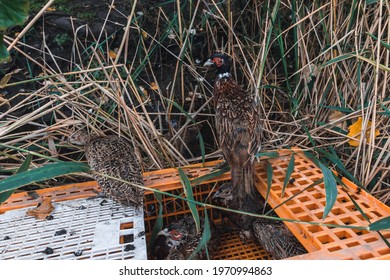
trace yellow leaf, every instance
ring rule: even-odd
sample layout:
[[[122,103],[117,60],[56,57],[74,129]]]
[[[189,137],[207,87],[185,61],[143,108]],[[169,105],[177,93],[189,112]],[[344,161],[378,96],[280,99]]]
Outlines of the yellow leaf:
[[[361,137],[362,127],[363,123],[362,122],[362,117],[359,117],[357,121],[349,127],[349,132],[347,136],[355,138],[357,140],[352,140],[352,139],[348,141],[349,144],[354,147],[359,146],[360,141]],[[371,123],[369,120],[367,123],[366,134],[366,138],[367,142],[370,142],[370,133]],[[375,129],[374,138],[378,136],[380,133],[378,129]]]
[[[146,31],[142,30],[142,36],[145,40],[146,38],[147,40],[148,34]]]
[[[43,197],[42,201],[36,208],[28,210],[26,213],[28,216],[32,216],[38,219],[44,220],[45,219],[49,216],[54,209],[54,208],[51,202],[51,198],[49,197]]]
[[[151,82],[150,86],[152,90],[158,90],[159,89],[156,83],[155,82]]]
[[[109,57],[113,59],[115,59],[117,57],[117,53],[112,50],[110,50],[109,53]]]
[[[56,8],[52,7],[48,7],[46,11],[51,12],[56,11]]]

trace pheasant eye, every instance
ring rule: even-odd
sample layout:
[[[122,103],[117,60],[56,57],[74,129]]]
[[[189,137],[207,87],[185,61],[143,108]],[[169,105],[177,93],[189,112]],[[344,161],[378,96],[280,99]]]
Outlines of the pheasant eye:
[[[218,57],[214,58],[212,60],[216,66],[217,67],[219,67],[223,65],[223,59]]]

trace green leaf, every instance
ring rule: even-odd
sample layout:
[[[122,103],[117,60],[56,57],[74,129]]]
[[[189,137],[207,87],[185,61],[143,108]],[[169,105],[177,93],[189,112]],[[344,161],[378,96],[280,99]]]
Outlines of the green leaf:
[[[190,182],[192,186],[196,186],[206,181],[211,180],[220,176],[222,176],[222,175],[230,170],[230,166],[227,164],[222,168],[217,170],[210,173],[196,178],[190,181]]]
[[[265,206],[268,200],[269,195],[272,184],[273,173],[273,169],[272,166],[268,160],[266,163],[267,180],[267,191],[265,201]]]
[[[3,36],[4,35],[0,34],[0,64],[5,63],[10,61],[10,57],[9,53],[4,45]]]
[[[17,189],[23,186],[36,182],[38,182],[53,178],[57,176],[63,175],[71,173],[82,172],[87,172],[91,169],[87,164],[78,162],[63,162],[59,163],[48,164],[42,167],[20,173],[11,176],[7,178],[0,181],[0,194],[8,191]]]
[[[383,218],[369,225],[369,230],[375,231],[384,230],[389,230],[390,228],[390,216]]]
[[[204,228],[202,236],[196,248],[189,257],[188,259],[190,260],[193,259],[200,250],[205,247],[206,249],[207,254],[208,256],[207,244],[211,238],[211,232],[210,225],[206,208],[204,208],[204,216],[205,214],[204,223]]]
[[[333,206],[336,200],[338,192],[337,187],[337,185],[332,171],[325,166],[319,161],[318,160],[318,165],[322,171],[323,175],[325,189],[326,195],[326,202],[324,211],[323,216],[322,218],[325,219],[329,213]]]
[[[388,44],[385,42],[381,40],[380,39],[380,44],[389,50],[390,50],[390,44]],[[375,36],[369,33],[367,33],[367,34],[376,40],[377,40],[379,39]]]
[[[330,60],[329,60],[323,64],[322,63],[321,68],[323,68],[332,64],[340,62],[351,58],[354,57],[354,54],[350,53],[342,55],[341,55]]]
[[[322,105],[320,103],[319,107],[325,108],[338,111],[346,113],[349,113],[347,114],[354,112],[353,110],[348,108],[336,106],[332,106]]]
[[[32,155],[30,154],[28,154],[25,160],[16,172],[15,174],[21,173],[26,171],[28,170],[32,160]],[[3,193],[0,193],[0,205],[4,202],[13,194],[15,190],[11,190]]]
[[[20,25],[24,23],[28,18],[29,4],[29,0],[0,0],[0,31],[3,31],[8,28],[16,25]]]
[[[148,245],[149,249],[150,250],[154,244],[156,238],[158,234],[162,229],[163,225],[163,213],[162,198],[162,194],[160,193],[154,192],[154,196],[155,196],[159,204],[159,211],[158,216],[155,222],[155,224],[152,231],[151,237],[150,237]]]
[[[271,151],[273,152],[261,152],[255,155],[255,156],[261,158],[259,157],[265,156],[263,157],[273,158],[277,158],[279,157],[279,153],[275,151]]]
[[[378,0],[366,0],[366,5],[368,5],[373,4],[378,2]]]
[[[287,185],[288,184],[292,173],[294,169],[295,163],[295,159],[294,155],[292,155],[289,163],[287,168],[286,175],[285,177],[282,191],[281,196],[282,198],[284,195],[285,189]]]
[[[381,103],[382,110],[383,108],[385,112],[378,112],[378,114],[380,114],[390,117],[390,111],[387,107],[382,104]]]
[[[187,176],[181,168],[178,168],[178,172],[179,174],[180,180],[183,186],[184,192],[188,200],[187,202],[190,210],[195,222],[198,234],[200,231],[200,220],[198,211],[196,207],[196,204],[190,201],[194,201],[194,199],[192,187],[190,182]]]

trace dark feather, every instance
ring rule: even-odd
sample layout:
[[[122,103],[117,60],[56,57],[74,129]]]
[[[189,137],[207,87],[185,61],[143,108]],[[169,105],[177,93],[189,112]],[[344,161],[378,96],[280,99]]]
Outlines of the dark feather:
[[[234,224],[241,230],[240,235],[245,240],[248,236],[253,238],[268,252],[269,252],[274,259],[283,259],[308,252],[306,250],[282,221],[262,218],[256,218],[248,215],[225,212],[230,221]],[[256,192],[253,197],[247,196],[244,203],[240,204],[237,195],[235,195],[234,190],[231,183],[223,183],[214,195],[213,198],[214,203],[223,207],[247,212],[260,214],[265,202],[263,198]],[[270,210],[270,208],[266,206],[266,211]],[[276,214],[271,214],[276,217]]]
[[[217,74],[214,84],[214,98],[216,114],[216,128],[220,146],[225,160],[229,163],[231,170],[233,188],[237,189],[241,200],[247,195],[252,193],[254,186],[254,178],[253,159],[254,153],[260,149],[261,136],[259,115],[255,101],[252,95],[241,88],[230,75],[230,63],[228,57],[222,54],[214,54],[211,59],[217,67]]]

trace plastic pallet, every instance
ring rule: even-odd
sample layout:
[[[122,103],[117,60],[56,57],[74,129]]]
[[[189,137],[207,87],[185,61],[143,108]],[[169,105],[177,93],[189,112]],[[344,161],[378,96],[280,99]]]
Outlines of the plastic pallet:
[[[132,207],[124,207],[111,200],[96,197],[95,182],[84,184],[79,184],[37,191],[40,195],[24,193],[15,194],[2,206],[0,211],[4,212],[0,217],[0,259],[56,259],[60,260],[65,259],[146,259],[146,241],[142,209],[136,210]],[[51,214],[54,219],[46,220],[39,220],[25,214],[31,207],[23,206],[24,202],[30,206],[36,205],[43,195],[52,197],[54,209]],[[95,197],[87,199],[81,197]]]
[[[344,178],[342,180],[349,190],[338,186],[339,192],[336,203],[328,217],[322,222],[322,215],[325,203],[325,192],[323,184],[307,188],[316,181],[322,178],[321,170],[310,160],[298,151],[294,152],[295,162],[294,171],[291,176],[295,179],[286,188],[284,198],[280,198],[287,167],[291,157],[291,151],[279,151],[280,158],[261,160],[256,166],[256,186],[260,193],[265,197],[267,186],[267,175],[265,169],[266,160],[270,163],[273,169],[273,179],[268,202],[272,208],[295,195],[297,195],[274,211],[281,217],[307,222],[359,226],[367,226],[368,222],[356,208],[346,192],[347,191],[364,211],[369,218],[371,223],[390,214],[390,208],[363,191],[358,192],[356,186]],[[390,250],[377,232],[371,232],[346,228],[335,228],[326,226],[287,222],[286,224],[298,239],[305,247],[309,253],[294,257],[289,259],[390,259]],[[235,233],[225,233],[220,237],[221,241],[219,249],[211,256],[215,259],[270,259],[269,255],[254,242],[243,244]],[[157,189],[184,197],[183,188],[176,168],[161,170],[144,173],[145,186]],[[47,192],[52,197],[53,201],[75,199],[86,197],[95,196],[99,189],[96,182],[88,182],[39,191],[37,193]],[[189,213],[188,207],[185,201],[166,195],[162,195],[163,214],[164,222],[168,223],[181,215]],[[210,203],[210,198],[213,193],[223,181],[230,180],[230,173],[228,172],[221,176],[205,182],[193,189],[195,200]],[[144,205],[144,216],[146,237],[150,236],[153,226],[158,215],[159,203],[151,191],[146,191]],[[37,199],[26,193],[19,193],[12,196],[7,202],[0,206],[0,213],[10,209],[36,205]],[[221,161],[214,161],[203,164],[198,164],[182,167],[190,180],[210,173]],[[221,213],[208,207],[208,214],[215,223],[221,222]],[[390,231],[383,231],[382,235],[390,241]],[[203,213],[203,206],[199,211]]]
[[[390,215],[390,208],[363,190],[358,190],[357,186],[345,178],[341,179],[345,186],[338,185],[338,194],[336,202],[328,216],[322,221],[323,211],[326,203],[324,183],[310,187],[315,181],[323,178],[321,170],[300,151],[296,150],[294,154],[295,163],[292,175],[293,181],[286,186],[284,197],[281,197],[283,184],[291,157],[291,153],[274,159],[268,159],[273,169],[273,179],[269,199],[269,203],[273,208],[295,195],[297,195],[279,207],[275,211],[280,217],[298,220],[305,222],[313,222],[327,224],[357,226],[365,227],[370,224],[355,206],[349,195],[353,198],[369,219],[371,223]],[[381,238],[378,232],[346,228],[342,228],[287,222],[288,227],[310,253],[294,257],[294,259],[390,259],[390,249]],[[262,161],[256,168],[256,188],[265,197],[267,186],[267,175],[265,169],[266,161]],[[382,231],[383,237],[390,241],[390,231]]]

